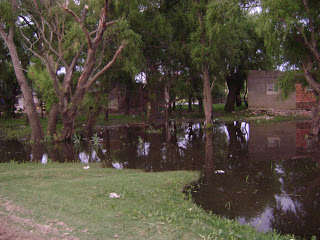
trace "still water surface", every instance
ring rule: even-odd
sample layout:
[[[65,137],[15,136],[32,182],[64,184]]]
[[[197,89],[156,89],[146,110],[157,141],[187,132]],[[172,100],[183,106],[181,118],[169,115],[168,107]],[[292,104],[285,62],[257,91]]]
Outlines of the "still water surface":
[[[166,126],[143,127],[123,126],[108,128],[101,128],[98,133],[99,143],[94,146],[92,139],[85,140],[79,145],[68,143],[28,145],[23,144],[16,140],[8,141],[0,140],[0,162],[7,162],[13,160],[20,162],[40,162],[44,164],[50,161],[79,161],[84,163],[95,162],[100,162],[103,167],[142,169],[149,171],[198,170],[202,172],[201,178],[196,182],[186,187],[185,191],[191,193],[195,202],[206,210],[226,218],[235,219],[244,224],[250,224],[260,231],[268,231],[275,230],[284,234],[289,233],[309,239],[314,235],[320,238],[320,143],[308,135],[309,123],[290,123],[262,124],[256,125],[243,122],[235,122],[226,124],[218,124],[210,131],[204,131],[200,123],[170,124]]]

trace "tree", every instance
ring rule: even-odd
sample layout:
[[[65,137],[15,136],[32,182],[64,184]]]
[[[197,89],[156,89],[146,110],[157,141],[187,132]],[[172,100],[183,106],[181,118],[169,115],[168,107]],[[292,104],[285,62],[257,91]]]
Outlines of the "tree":
[[[320,83],[319,79],[320,73],[320,47],[319,43],[320,37],[320,2],[316,0],[261,0],[262,11],[260,15],[261,19],[264,23],[260,29],[260,31],[265,37],[266,44],[270,52],[279,60],[278,64],[281,64],[289,70],[295,69],[297,74],[303,74],[304,79],[313,90],[318,97],[320,93]],[[318,100],[312,111],[313,119],[311,134],[319,134],[320,130],[320,101]],[[295,78],[291,78],[286,87],[293,88]],[[288,80],[288,77],[283,79]],[[284,84],[278,84],[284,86]]]
[[[117,61],[121,53],[127,57],[129,52],[123,53],[125,47],[133,56],[136,51],[135,47],[138,46],[140,39],[130,28],[129,23],[123,19],[118,19],[117,10],[117,5],[108,0],[102,1],[36,1],[26,0],[21,2],[19,7],[23,15],[20,17],[27,28],[35,30],[31,33],[25,31],[26,28],[20,28],[20,32],[29,48],[36,57],[40,59],[42,63],[46,68],[53,83],[54,91],[58,101],[63,127],[60,140],[69,139],[72,137],[75,122],[75,118],[78,113],[79,107],[85,96],[102,75]],[[132,64],[127,64],[126,68],[132,68]],[[123,60],[126,64],[129,61]],[[109,59],[106,63],[105,59]]]
[[[0,42],[0,116],[1,118],[1,113],[3,110],[5,116],[8,117],[13,117],[15,114],[15,108],[16,98],[19,93],[20,95],[20,89],[19,85],[15,76],[13,67],[9,60],[10,56],[7,48]]]
[[[213,102],[211,93],[217,79],[224,78],[228,70],[228,64],[237,62],[241,53],[240,44],[241,35],[243,34],[241,30],[238,26],[241,21],[243,11],[240,7],[239,1],[230,0],[216,1],[206,1],[194,0],[192,2],[193,6],[192,11],[193,15],[191,16],[194,23],[198,23],[194,26],[194,30],[191,36],[191,56],[198,70],[202,73],[203,85],[203,90],[205,113],[205,124],[210,125],[212,121],[212,106]]]
[[[24,99],[25,105],[25,110],[32,130],[31,141],[39,141],[43,139],[43,133],[39,117],[37,113],[33,98],[32,90],[28,85],[27,79],[23,71],[23,66],[18,53],[17,46],[15,42],[15,22],[18,15],[17,6],[16,0],[8,1],[3,0],[0,4],[0,34],[5,43],[9,50],[15,73]]]
[[[250,7],[249,10],[244,12],[244,16],[238,26],[242,29],[241,42],[240,49],[241,53],[239,57],[239,61],[234,62],[230,62],[227,77],[226,75],[226,80],[229,91],[225,108],[225,112],[233,112],[235,103],[236,103],[236,106],[241,106],[241,98],[240,94],[245,84],[247,77],[247,70],[256,70],[261,69],[268,70],[273,69],[273,60],[267,53],[263,38],[257,34],[256,29],[259,23],[257,16],[251,13],[250,12]],[[251,5],[243,5],[243,9],[244,8]]]
[[[146,87],[149,93],[150,107],[149,122],[154,122],[158,116],[158,107],[161,105],[167,109],[170,101],[170,89],[172,88],[176,73],[179,60],[178,53],[181,46],[176,43],[181,39],[182,30],[187,29],[180,26],[184,23],[183,19],[185,15],[181,10],[180,6],[183,1],[179,0],[171,1],[167,0],[163,1],[138,1],[134,11],[131,11],[131,20],[134,30],[141,35],[143,40],[142,51],[143,55],[146,60],[143,69],[147,83]],[[167,97],[165,102],[161,101],[159,96],[163,96],[163,91]]]

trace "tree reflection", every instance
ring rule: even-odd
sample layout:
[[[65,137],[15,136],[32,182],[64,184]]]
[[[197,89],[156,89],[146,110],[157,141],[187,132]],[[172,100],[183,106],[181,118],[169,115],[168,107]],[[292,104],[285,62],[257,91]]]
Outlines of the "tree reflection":
[[[264,161],[253,161],[250,157],[246,127],[242,124],[236,122],[231,124],[219,125],[206,136],[206,163],[203,175],[199,181],[189,186],[191,190],[194,201],[205,209],[218,215],[232,219],[237,219],[241,222],[253,224],[263,231],[274,229],[283,233],[294,233],[295,235],[309,238],[313,235],[319,237],[320,210],[319,206],[320,184],[320,176],[318,162],[309,159],[270,161]]]

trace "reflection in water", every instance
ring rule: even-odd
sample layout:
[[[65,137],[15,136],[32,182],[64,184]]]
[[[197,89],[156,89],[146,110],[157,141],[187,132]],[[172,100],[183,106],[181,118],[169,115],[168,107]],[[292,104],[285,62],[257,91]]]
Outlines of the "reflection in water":
[[[98,162],[104,167],[143,169],[148,171],[189,170],[201,170],[203,174],[199,181],[188,186],[196,203],[206,210],[227,218],[235,219],[244,224],[249,223],[261,231],[269,231],[273,229],[283,233],[292,233],[309,238],[313,235],[320,237],[319,229],[320,217],[320,173],[319,169],[320,155],[320,146],[318,141],[308,136],[309,126],[301,123],[289,123],[258,125],[236,122],[225,124],[216,124],[212,130],[206,132],[200,123],[177,124],[168,122],[165,127],[154,126],[152,132],[149,128],[131,127],[101,128],[99,146],[93,147],[89,140],[76,147],[72,143],[42,144],[30,146],[22,144],[17,141],[6,141],[0,143],[0,162],[6,162],[11,160],[47,163],[49,161],[69,162],[76,161],[85,163]]]
[[[207,210],[226,218],[235,219],[244,224],[249,223],[262,232],[274,229],[284,234],[289,233],[309,239],[313,236],[320,237],[320,203],[319,199],[320,191],[319,150],[319,141],[313,141],[305,134],[301,134],[300,124],[293,124],[251,125],[249,134],[247,128],[238,123],[224,125],[227,130],[217,128],[212,134],[217,146],[210,159],[212,163],[206,163],[206,167],[203,175],[199,181],[189,186],[195,202]],[[206,154],[212,152],[211,147],[206,145]]]

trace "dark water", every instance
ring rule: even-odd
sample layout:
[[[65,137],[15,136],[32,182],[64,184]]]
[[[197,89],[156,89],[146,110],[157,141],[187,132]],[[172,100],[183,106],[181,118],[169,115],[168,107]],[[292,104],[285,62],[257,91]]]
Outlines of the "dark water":
[[[99,162],[105,167],[144,169],[148,171],[188,170],[199,170],[203,173],[198,181],[187,186],[185,191],[191,193],[195,202],[206,210],[227,218],[236,219],[242,223],[249,223],[260,231],[269,231],[274,229],[284,234],[289,233],[309,239],[313,236],[320,238],[320,145],[318,140],[308,136],[309,127],[308,123],[283,123],[260,125],[236,122],[229,124],[217,124],[213,130],[205,131],[199,123],[175,124],[142,128],[133,126],[127,127],[101,128],[98,133],[99,144],[94,144],[93,139],[84,139],[80,145],[70,143],[26,145],[16,141],[0,141],[0,162],[8,162],[12,160],[19,162],[40,162],[45,164],[49,161],[69,162],[74,161],[86,163],[93,162]]]

